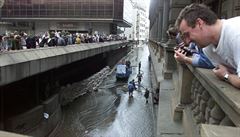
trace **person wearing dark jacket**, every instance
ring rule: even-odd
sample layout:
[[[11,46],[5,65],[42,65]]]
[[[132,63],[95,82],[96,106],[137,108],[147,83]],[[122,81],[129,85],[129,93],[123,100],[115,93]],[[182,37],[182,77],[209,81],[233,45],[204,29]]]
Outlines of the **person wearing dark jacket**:
[[[149,91],[146,87],[146,90],[144,94],[144,96],[146,99],[146,103],[148,103],[149,93]]]

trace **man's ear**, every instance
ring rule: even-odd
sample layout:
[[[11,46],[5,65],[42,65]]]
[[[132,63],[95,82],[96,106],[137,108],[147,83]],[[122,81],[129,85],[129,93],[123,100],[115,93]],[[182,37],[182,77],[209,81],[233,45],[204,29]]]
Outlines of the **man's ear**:
[[[199,27],[201,30],[202,28],[205,23],[201,18],[197,18],[196,21],[196,26],[200,26]]]

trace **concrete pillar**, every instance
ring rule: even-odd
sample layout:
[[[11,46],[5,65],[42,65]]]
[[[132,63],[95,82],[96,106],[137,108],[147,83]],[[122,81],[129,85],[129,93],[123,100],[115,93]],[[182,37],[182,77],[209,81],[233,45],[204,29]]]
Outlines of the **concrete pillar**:
[[[3,92],[4,91],[0,90],[1,94],[0,92],[0,130],[3,130],[3,126],[4,116],[4,103],[3,105],[4,101]]]
[[[176,46],[176,44],[175,39],[169,39],[168,42],[167,42],[161,45],[164,45],[164,68],[163,73],[164,79],[172,79],[172,74],[175,69],[176,71],[177,66],[176,68],[176,61],[174,57],[174,48],[172,48]]]
[[[179,77],[178,81],[178,86],[176,91],[179,98],[177,99],[178,101],[177,105],[175,107],[173,117],[174,120],[181,120],[184,107],[182,107],[186,104],[192,103],[191,102],[191,92],[192,82],[194,77],[192,73],[185,64],[178,64]]]
[[[225,11],[226,6],[222,6],[223,9],[222,10],[223,14],[227,14],[226,16],[229,18],[230,17],[239,16],[240,14],[240,4],[239,0],[233,0],[233,2],[229,1],[225,1],[221,4],[223,5],[227,4],[226,3],[230,5],[233,4],[233,6],[231,7],[235,7],[231,9],[233,10],[229,10],[230,9],[232,8],[230,8],[229,7],[227,11],[227,9]],[[223,16],[225,15],[221,15]]]
[[[35,80],[35,94],[36,104],[40,104],[40,84],[39,81],[40,83],[39,76],[40,75],[36,75]]]
[[[168,29],[170,24],[174,25],[175,21],[178,16],[179,13],[184,6],[185,8],[186,3],[190,3],[189,2],[188,0],[184,1],[170,0],[171,1],[165,0],[163,0],[164,4],[163,17],[164,21],[163,19],[162,37],[162,42],[164,46],[164,60],[165,58],[164,70],[163,74],[165,79],[171,79],[172,77],[172,73],[176,68],[176,62],[174,58],[174,51],[173,49],[176,45],[175,39],[169,39],[166,33],[167,29]]]
[[[6,28],[5,27],[7,26],[3,25],[2,20],[2,8],[4,1],[2,1],[1,3],[0,1],[1,6],[0,4],[0,25],[1,23],[0,28],[0,33],[2,34],[6,33],[5,30],[6,32]]]
[[[179,14],[182,9],[187,5],[191,4],[193,2],[190,0],[180,0],[182,1],[176,0],[170,0],[169,7],[169,24],[167,25],[174,24],[175,24],[175,21]]]
[[[162,38],[161,42],[167,42],[167,40],[168,40],[166,31],[167,31],[169,24],[169,7],[170,3],[169,2],[171,1],[167,0],[162,0],[164,1],[163,4],[164,2],[163,6],[164,4],[163,9],[163,18],[162,33]]]
[[[154,22],[151,30],[152,34],[152,38],[151,36],[152,40],[156,41],[155,40],[155,34],[156,36],[155,32],[156,34],[155,29],[154,24],[155,26]]]
[[[180,66],[179,64],[179,89],[178,87],[180,94],[180,103],[183,104],[187,104],[191,103],[191,90],[192,82],[194,77],[192,73],[185,64],[181,64]]]
[[[157,32],[158,25],[156,20],[154,23],[153,29],[154,28],[153,32],[154,30],[154,41],[157,41],[158,39],[158,30]]]
[[[158,33],[158,41],[160,42],[162,38],[162,34],[163,20],[163,6],[164,2],[165,1],[161,0],[159,2],[159,6],[158,21],[158,29],[157,27]]]

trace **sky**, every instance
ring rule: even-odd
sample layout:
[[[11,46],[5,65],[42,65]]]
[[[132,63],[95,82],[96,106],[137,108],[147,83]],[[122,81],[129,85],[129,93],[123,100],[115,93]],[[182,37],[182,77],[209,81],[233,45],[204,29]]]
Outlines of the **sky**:
[[[145,4],[147,5],[147,10],[146,8],[147,14],[147,16],[149,12],[150,0],[145,0]]]
[[[145,0],[145,4],[147,5],[147,10],[149,10],[150,2],[150,0]]]

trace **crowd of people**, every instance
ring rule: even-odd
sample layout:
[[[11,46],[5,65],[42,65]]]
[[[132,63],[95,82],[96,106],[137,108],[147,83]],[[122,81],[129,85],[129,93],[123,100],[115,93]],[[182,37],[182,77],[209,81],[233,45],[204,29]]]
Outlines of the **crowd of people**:
[[[47,32],[41,35],[29,35],[24,32],[20,32],[16,31],[14,32],[10,32],[6,34],[2,35],[0,35],[0,51],[18,50],[35,48],[40,47],[44,47],[48,46],[49,47],[60,46],[64,46],[76,44],[85,43],[92,43],[108,41],[125,40],[126,40],[126,37],[122,37],[118,35],[100,35],[96,34],[92,35],[84,33],[72,33],[74,34],[67,32]]]
[[[193,66],[205,68],[212,69],[214,74],[220,79],[225,81],[237,88],[240,88],[240,25],[240,17],[235,17],[227,19],[219,19],[216,14],[205,5],[203,4],[198,4],[194,3],[185,7],[180,13],[175,23],[176,28],[179,36],[183,42],[184,45],[191,46],[191,44],[195,44],[199,50],[200,51],[195,52],[191,51],[192,55],[187,55],[187,51],[184,46],[183,48],[179,48],[181,44],[179,44],[179,47],[175,49],[175,54],[174,56],[177,61],[192,64]]]

